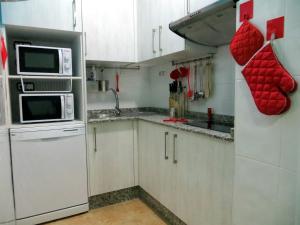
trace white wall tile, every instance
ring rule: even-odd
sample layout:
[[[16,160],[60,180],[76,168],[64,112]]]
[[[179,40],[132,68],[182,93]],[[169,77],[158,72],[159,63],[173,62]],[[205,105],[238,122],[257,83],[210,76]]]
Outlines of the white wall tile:
[[[300,75],[300,65],[299,61],[300,57],[300,50],[299,52],[300,46],[300,37],[285,37],[284,39],[276,40],[274,43],[275,48],[277,56],[281,62],[282,64],[288,71],[291,75],[296,76]],[[299,28],[300,26],[300,19],[299,21]]]
[[[279,179],[278,172],[278,168],[270,165],[261,163],[257,161],[241,157],[236,157],[235,172],[234,197],[234,208],[233,225],[274,225],[276,220],[275,215],[276,208],[275,204],[278,188]]]
[[[252,96],[246,82],[242,80],[238,80],[236,84],[236,112],[235,119],[236,127],[235,129],[236,133],[236,137],[235,141],[236,145],[236,154],[239,155],[250,157],[256,160],[277,165],[279,165],[280,159],[280,141],[281,129],[279,120],[282,116],[266,116],[260,113],[256,107]]]
[[[299,17],[300,7],[299,0],[286,0],[286,4],[285,23],[285,34],[287,38],[294,37],[298,37],[299,39],[300,35]]]
[[[266,24],[268,20],[283,16],[285,15],[285,0],[254,0],[254,16],[252,20],[251,18],[251,22],[252,22],[260,29],[264,36],[266,36]]]
[[[297,171],[298,158],[298,154],[300,154],[300,141],[299,137],[300,131],[300,122],[299,118],[300,114],[300,94],[299,90],[290,96],[291,100],[291,107],[289,111],[283,115],[280,120],[282,133],[281,131],[281,154],[280,167],[281,167],[294,172]],[[294,77],[298,84],[300,84],[300,76],[296,76]]]
[[[133,70],[125,70],[121,71],[120,76],[120,91],[119,95],[120,105],[121,108],[142,107],[149,106],[149,78],[147,69],[142,69],[137,71]],[[97,82],[87,82],[87,99],[88,109],[107,109],[114,108],[115,104],[115,100],[114,96],[112,92],[102,93],[97,91]],[[109,80],[109,86],[115,89],[115,76],[116,70],[108,69],[110,70],[105,70],[103,75],[105,79]],[[98,69],[98,77],[100,77],[100,72]]]
[[[276,225],[295,225],[295,216],[296,204],[297,204],[295,196],[296,196],[296,192],[297,178],[296,173],[291,173],[283,169],[280,169],[279,174],[279,186],[277,200],[276,204],[277,208],[276,215]]]

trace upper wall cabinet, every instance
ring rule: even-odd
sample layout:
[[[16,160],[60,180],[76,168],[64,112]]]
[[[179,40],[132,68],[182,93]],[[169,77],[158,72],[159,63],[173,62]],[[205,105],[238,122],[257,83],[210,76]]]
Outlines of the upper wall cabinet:
[[[83,0],[83,29],[85,33],[86,43],[86,60],[91,61],[101,61],[124,62],[136,62],[136,39],[135,0]]]
[[[144,61],[152,59],[161,56],[167,55],[184,50],[185,46],[185,41],[180,37],[169,30],[169,23],[184,16],[185,12],[185,0],[163,0],[165,1],[157,0],[138,0],[137,3],[138,48],[138,61]]]
[[[186,0],[187,2],[187,9],[188,13],[191,13],[196,11],[200,9],[217,1],[219,0]]]
[[[26,0],[28,1],[12,2],[2,2],[1,4],[2,20],[3,24],[10,25],[16,25],[32,27],[36,27],[52,29],[60,30],[73,31],[82,31],[81,14],[81,0]]]

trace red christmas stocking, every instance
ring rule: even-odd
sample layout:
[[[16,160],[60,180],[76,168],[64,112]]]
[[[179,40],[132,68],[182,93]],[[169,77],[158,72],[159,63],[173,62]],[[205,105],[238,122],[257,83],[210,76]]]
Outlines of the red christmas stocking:
[[[296,82],[293,78],[285,69],[281,64],[277,58],[274,52],[270,43],[269,43],[256,54],[250,61],[243,70],[242,73],[244,76],[250,89],[256,105],[260,112],[267,115],[277,115],[282,113],[288,110],[290,106],[290,100],[287,94],[295,91],[297,86]]]
[[[231,53],[236,61],[239,65],[245,65],[256,52],[263,46],[264,40],[263,34],[253,25],[248,21],[246,19],[235,34],[230,44],[230,49]]]

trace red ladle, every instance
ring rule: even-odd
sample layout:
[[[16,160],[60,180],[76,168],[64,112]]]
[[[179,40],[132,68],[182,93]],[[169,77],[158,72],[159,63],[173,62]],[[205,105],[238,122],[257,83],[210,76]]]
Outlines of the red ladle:
[[[192,98],[193,96],[193,91],[191,90],[190,79],[190,68],[188,68],[188,73],[187,77],[188,83],[188,89],[187,96],[188,98]]]

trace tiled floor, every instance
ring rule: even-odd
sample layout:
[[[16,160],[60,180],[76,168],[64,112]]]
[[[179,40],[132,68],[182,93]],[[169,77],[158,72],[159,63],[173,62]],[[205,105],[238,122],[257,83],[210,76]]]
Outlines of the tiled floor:
[[[60,220],[46,224],[49,225],[166,225],[152,210],[141,201],[137,199],[129,201],[109,206],[97,209],[92,210],[87,213]]]

